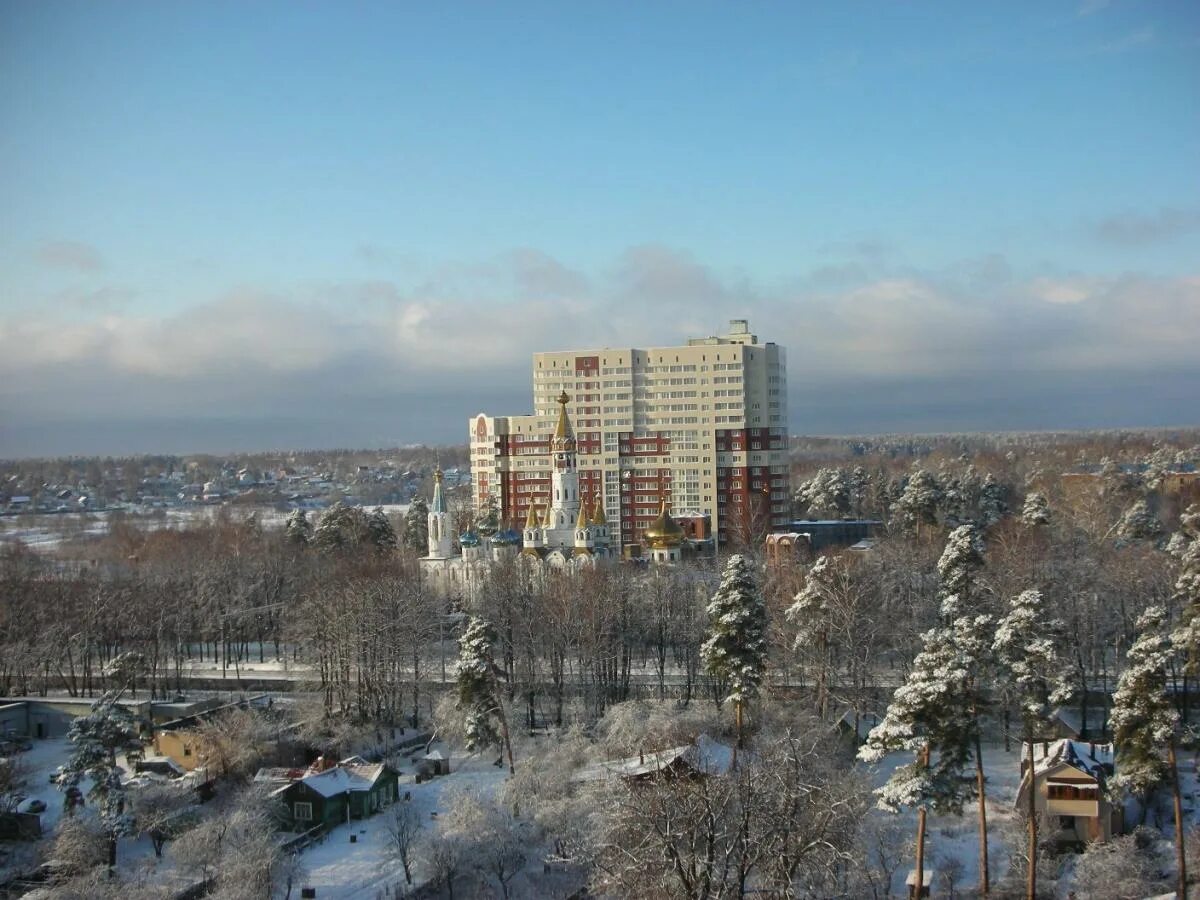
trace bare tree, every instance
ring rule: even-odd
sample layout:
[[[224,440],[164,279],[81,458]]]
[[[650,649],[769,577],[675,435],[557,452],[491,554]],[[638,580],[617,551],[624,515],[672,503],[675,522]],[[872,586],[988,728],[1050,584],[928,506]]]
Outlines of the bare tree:
[[[412,873],[413,853],[421,828],[421,819],[415,808],[410,802],[405,801],[393,805],[387,814],[386,827],[392,846],[403,867],[406,883],[412,885]]]

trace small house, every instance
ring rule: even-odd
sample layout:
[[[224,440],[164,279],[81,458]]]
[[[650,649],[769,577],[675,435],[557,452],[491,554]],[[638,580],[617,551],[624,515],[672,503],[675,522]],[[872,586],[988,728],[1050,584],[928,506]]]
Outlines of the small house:
[[[365,818],[389,806],[398,799],[399,774],[387,764],[328,763],[321,759],[298,779],[275,789],[271,795],[281,801],[287,809],[290,825],[296,830],[305,830],[319,826],[329,828],[350,820]]]
[[[1122,810],[1111,803],[1106,795],[1106,783],[1114,773],[1114,752],[1111,744],[1086,743],[1068,739],[1022,744],[1022,777],[1015,806],[1019,810],[1027,809],[1032,774],[1036,810],[1057,825],[1056,840],[1061,843],[1077,843],[1108,840],[1122,829]]]
[[[694,743],[655,752],[643,753],[629,758],[602,762],[586,767],[575,778],[579,781],[598,781],[618,778],[628,782],[636,782],[658,777],[671,778],[698,778],[727,775],[733,768],[733,749],[701,733]]]

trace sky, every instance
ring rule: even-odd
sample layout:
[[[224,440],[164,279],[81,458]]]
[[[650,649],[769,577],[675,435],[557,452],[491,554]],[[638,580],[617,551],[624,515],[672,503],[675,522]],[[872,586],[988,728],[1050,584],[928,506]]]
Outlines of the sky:
[[[124,2],[0,0],[0,457],[464,443],[469,415],[529,412],[533,351],[604,346],[657,346],[722,331],[733,317],[787,348],[793,434],[1172,426],[1200,424],[1200,5],[1191,0],[1083,0],[989,3],[622,3]]]

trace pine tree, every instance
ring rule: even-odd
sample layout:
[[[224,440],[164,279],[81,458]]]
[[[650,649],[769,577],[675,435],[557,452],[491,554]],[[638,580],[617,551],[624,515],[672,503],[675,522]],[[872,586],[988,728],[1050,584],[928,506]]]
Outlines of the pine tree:
[[[806,508],[809,517],[825,516],[830,517],[840,517],[848,514],[852,505],[851,483],[840,468],[822,468],[810,479],[802,484],[796,493],[795,500]]]
[[[831,598],[840,565],[832,557],[822,555],[816,560],[808,574],[804,586],[794,597],[792,606],[786,612],[787,618],[796,624],[797,630],[792,649],[802,654],[815,659],[817,667],[816,686],[816,708],[818,716],[823,718],[827,715],[828,697],[828,677],[831,666],[829,639],[831,624]]]
[[[301,546],[308,544],[312,536],[312,527],[304,510],[296,507],[288,517],[285,524],[285,535],[288,541],[296,545]]]
[[[403,535],[403,544],[405,548],[418,552],[425,552],[428,546],[428,520],[429,510],[428,505],[423,497],[417,497],[412,502],[405,515]]]
[[[1049,615],[1041,592],[1028,589],[1013,599],[1006,615],[997,626],[993,648],[1006,694],[1017,700],[1023,722],[1024,742],[1029,758],[1028,814],[1029,844],[1027,878],[1027,894],[1031,898],[1036,895],[1037,836],[1032,752],[1036,729],[1046,726],[1055,706],[1068,701],[1072,692],[1066,673],[1067,667],[1060,655],[1063,625]]]
[[[895,504],[895,509],[899,516],[902,524],[919,535],[923,527],[937,524],[937,512],[943,499],[943,490],[941,485],[933,474],[924,469],[918,469],[908,480]]]
[[[1123,515],[1117,526],[1117,535],[1125,541],[1150,541],[1159,537],[1163,530],[1161,523],[1151,510],[1147,502],[1143,499],[1138,499]]]
[[[500,529],[500,512],[496,497],[492,494],[488,494],[482,510],[475,524],[479,534],[485,536],[492,536]]]
[[[347,550],[359,547],[364,541],[367,531],[366,515],[359,509],[338,502],[328,508],[321,517],[313,533],[312,544],[326,551]]]
[[[991,667],[991,630],[994,623],[990,616],[978,614],[983,592],[979,584],[979,575],[984,566],[984,544],[975,525],[965,524],[952,530],[938,563],[940,610],[943,619],[948,623],[967,675],[961,688],[967,732],[955,735],[969,745],[954,752],[955,758],[974,758],[979,824],[981,891],[986,895],[990,886],[987,839],[986,785],[981,748],[981,716],[988,699],[981,685],[987,683],[987,674]]]
[[[978,507],[981,482],[975,467],[969,465],[961,477],[952,477],[943,472],[940,477],[943,488],[941,506],[946,524],[956,526],[973,521],[976,517],[975,512]]]
[[[92,782],[88,795],[98,809],[102,827],[108,839],[108,862],[110,869],[116,866],[117,842],[119,837],[134,833],[133,816],[127,811],[126,792],[116,758],[118,751],[140,749],[138,726],[131,713],[117,703],[118,693],[110,692],[93,704],[89,713],[74,720],[68,732],[68,740],[75,746],[59,781],[59,790],[77,789],[81,780],[86,777]]]
[[[367,539],[370,544],[380,551],[387,551],[397,549],[397,538],[390,520],[381,507],[376,507],[369,515],[367,519]]]
[[[851,473],[848,480],[849,484],[851,512],[857,518],[863,518],[865,505],[868,501],[871,488],[871,480],[869,475],[862,466],[856,466]]]
[[[980,591],[977,582],[977,577],[984,565],[984,544],[975,525],[966,524],[955,528],[948,537],[946,545],[937,565],[940,583],[939,592],[943,615],[951,619],[960,612],[969,611],[978,603]]]
[[[1031,492],[1026,496],[1021,515],[1022,524],[1030,528],[1046,526],[1050,524],[1050,509],[1045,496],[1038,492]]]
[[[725,686],[725,699],[734,703],[738,746],[742,744],[742,729],[745,704],[757,696],[765,671],[767,648],[766,638],[767,622],[766,608],[747,557],[735,553],[727,562],[721,583],[707,607],[709,634],[701,647],[701,656],[707,672]]]
[[[1166,689],[1174,648],[1167,627],[1167,615],[1163,607],[1146,608],[1136,624],[1138,636],[1127,653],[1127,663],[1114,694],[1110,720],[1119,767],[1111,785],[1117,794],[1129,793],[1138,798],[1145,808],[1146,799],[1165,778],[1170,778],[1173,797],[1177,859],[1178,897],[1186,897],[1186,869],[1181,800],[1175,754],[1175,735],[1179,716]]]
[[[472,617],[459,641],[460,649],[456,675],[459,708],[466,712],[466,747],[473,751],[481,751],[501,743],[501,736],[497,727],[501,715],[500,702],[495,690],[495,665],[492,650],[497,636],[490,625],[480,618]]]
[[[972,660],[960,650],[955,630],[943,624],[923,634],[923,648],[917,655],[905,683],[897,689],[882,722],[871,731],[858,757],[867,762],[879,761],[889,752],[906,751],[916,754],[913,763],[897,768],[883,786],[876,790],[879,808],[894,812],[901,807],[917,808],[916,870],[917,884],[923,883],[927,810],[960,814],[970,790],[961,775],[970,758],[971,719],[962,687],[968,683]]]
[[[1180,571],[1174,586],[1174,599],[1182,613],[1182,625],[1173,633],[1173,641],[1177,649],[1187,655],[1189,671],[1194,673],[1200,666],[1200,505],[1192,505],[1181,516],[1181,530],[1178,534],[1186,543],[1179,553]]]
[[[1008,508],[1005,498],[1005,489],[992,473],[988,473],[985,477],[979,491],[979,509],[981,522],[986,528],[1000,521],[1007,512]]]

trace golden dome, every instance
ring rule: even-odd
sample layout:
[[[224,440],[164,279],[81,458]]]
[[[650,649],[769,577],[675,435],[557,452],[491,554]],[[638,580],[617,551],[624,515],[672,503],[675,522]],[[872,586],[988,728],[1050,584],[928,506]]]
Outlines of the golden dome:
[[[606,517],[604,511],[603,504],[598,494],[594,498],[591,521],[593,525],[597,525],[602,526],[607,524]]]
[[[580,507],[576,522],[576,529],[586,529],[588,526],[588,510],[586,500],[581,500]]]
[[[534,529],[538,527],[537,504],[532,502],[529,507],[528,513],[525,525],[526,529]]]
[[[684,535],[682,527],[672,519],[669,513],[667,499],[664,495],[659,516],[643,531],[642,538],[651,549],[663,549],[671,547],[677,547],[682,543]]]

